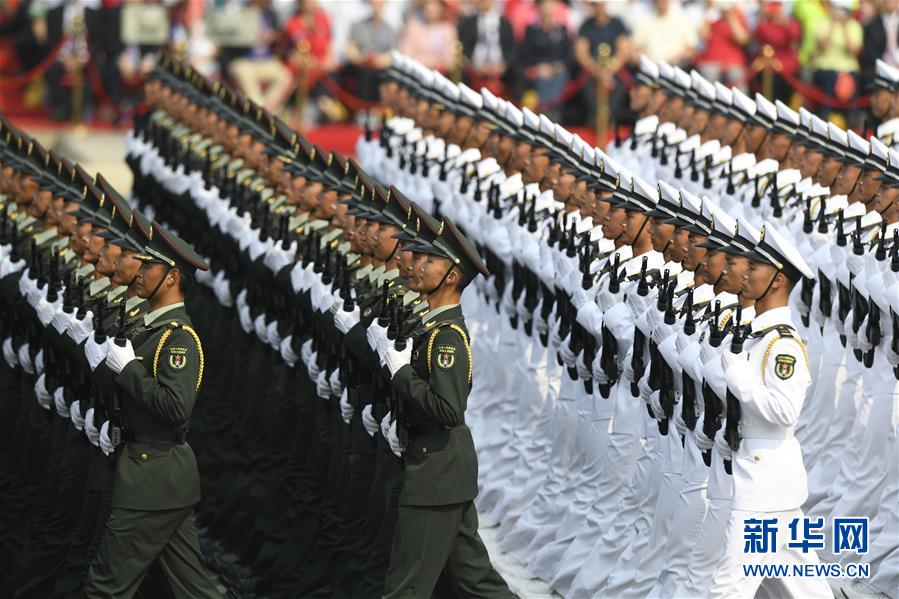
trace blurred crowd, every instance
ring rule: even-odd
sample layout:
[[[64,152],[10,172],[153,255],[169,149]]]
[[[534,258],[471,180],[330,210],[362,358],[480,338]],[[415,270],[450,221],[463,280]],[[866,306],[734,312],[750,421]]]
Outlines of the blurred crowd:
[[[282,0],[1,0],[0,5],[0,79],[40,68],[44,74],[40,97],[55,119],[65,120],[88,113],[96,119],[126,119],[138,98],[143,75],[153,68],[156,52],[165,46],[209,76],[229,81],[264,108],[291,119],[302,111],[304,125],[350,119],[376,99],[378,82],[394,48],[452,77],[531,106],[557,120],[573,124],[594,124],[598,99],[608,93],[611,120],[629,123],[627,92],[640,55],[698,71],[707,78],[757,92],[765,88],[760,70],[766,63],[776,70],[765,91],[787,103],[813,105],[824,118],[836,109],[858,123],[864,116],[863,101],[877,58],[899,66],[899,0]],[[137,5],[163,12],[163,31],[152,31],[149,18],[142,25],[154,44],[124,34],[123,15]],[[242,35],[224,34],[210,26],[211,17],[225,15]]]

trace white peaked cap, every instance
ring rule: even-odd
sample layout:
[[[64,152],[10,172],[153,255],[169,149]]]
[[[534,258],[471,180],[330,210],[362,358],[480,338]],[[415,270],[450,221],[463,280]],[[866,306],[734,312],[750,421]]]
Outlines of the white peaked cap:
[[[772,222],[766,221],[764,227],[764,236],[754,249],[754,253],[763,257],[779,269],[784,270],[790,265],[803,276],[809,278],[815,278],[814,272],[810,267],[799,251],[784,233]]]

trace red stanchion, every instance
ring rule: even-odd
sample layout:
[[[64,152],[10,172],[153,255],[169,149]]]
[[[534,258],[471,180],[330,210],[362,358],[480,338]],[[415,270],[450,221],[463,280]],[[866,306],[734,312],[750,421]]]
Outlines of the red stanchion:
[[[42,75],[51,67],[67,38],[63,38],[57,44],[43,60],[33,68],[23,73],[12,76],[0,76],[0,91],[7,91],[22,88],[26,86],[38,77]]]

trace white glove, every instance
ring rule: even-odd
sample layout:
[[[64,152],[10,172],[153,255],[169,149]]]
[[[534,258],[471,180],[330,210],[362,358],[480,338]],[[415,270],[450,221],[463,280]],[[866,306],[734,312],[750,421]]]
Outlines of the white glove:
[[[124,348],[115,343],[114,339],[111,338],[107,340],[107,352],[106,361],[109,368],[116,374],[120,374],[126,365],[136,359],[136,357],[130,340],[126,340]]]
[[[345,388],[340,396],[340,400],[339,405],[343,421],[347,424],[349,424],[351,420],[354,413],[354,407],[348,403],[348,394]]]
[[[385,348],[384,353],[384,359],[392,377],[405,365],[410,364],[412,349],[411,344],[407,344],[406,348],[401,351],[396,350],[392,345]]]
[[[295,293],[299,293],[304,287],[304,265],[299,261],[293,268],[290,275],[291,285]]]
[[[98,344],[92,334],[86,341],[84,346],[84,350],[86,358],[92,371],[96,370],[97,366],[105,359],[108,352],[108,343]]]
[[[318,374],[316,379],[317,393],[322,399],[329,399],[331,395],[331,389],[326,371],[322,370]]]
[[[34,361],[35,371],[36,375],[41,375],[45,373],[45,368],[44,353],[42,349],[37,353]]]
[[[2,347],[3,355],[5,360],[11,369],[15,369],[18,365],[18,355],[13,347],[11,338],[6,338],[3,342]]]
[[[242,328],[248,335],[252,335],[254,331],[254,326],[252,316],[251,318],[249,307],[245,304],[238,307],[238,314],[240,322]]]
[[[59,416],[66,419],[70,418],[70,413],[69,406],[66,406],[63,387],[59,387],[54,391],[53,396],[56,411]]]
[[[46,327],[50,325],[58,311],[61,311],[62,303],[61,297],[58,297],[55,302],[51,303],[44,299],[41,299],[36,307],[36,313],[37,317],[43,326]]]
[[[51,409],[52,397],[46,388],[45,375],[40,375],[36,381],[34,387],[36,398],[40,406],[46,410]]]
[[[387,440],[391,450],[398,458],[402,457],[403,449],[400,444],[397,433],[397,422],[395,421],[390,424],[388,431]]]
[[[292,335],[289,335],[280,342],[280,352],[282,359],[288,366],[293,367],[295,366],[299,357],[294,351],[292,347],[293,343]]]
[[[580,379],[585,381],[592,378],[592,369],[585,364],[585,356],[583,351],[579,353],[576,362],[576,368]]]
[[[309,375],[311,381],[317,382],[320,373],[320,369],[317,362],[317,352],[313,351],[310,355],[309,361],[307,365],[307,372]]]
[[[386,345],[386,330],[374,321],[368,328],[366,333],[367,339],[372,350],[377,352],[379,356],[383,359],[383,352]]]
[[[74,318],[70,321],[67,331],[67,334],[78,344],[80,344],[86,340],[89,335],[93,334],[93,316],[92,311],[88,310],[82,319]]]
[[[30,354],[30,347],[29,343],[24,343],[19,349],[18,353],[19,363],[27,374],[33,375],[35,372],[34,366]]]
[[[230,287],[230,282],[224,277],[224,271],[220,271],[214,279],[212,287],[215,295],[220,304],[226,307],[234,306],[234,300],[232,297]]]
[[[570,335],[564,339],[558,348],[559,355],[566,366],[572,368],[576,366],[577,356],[572,351],[570,347]]]
[[[80,400],[75,400],[70,407],[70,417],[73,425],[78,431],[82,431],[84,426],[84,419],[81,414],[80,405]]]
[[[708,438],[702,429],[701,422],[694,428],[694,436],[695,442],[699,450],[703,452],[710,450],[714,444],[714,440]]]
[[[328,381],[329,383],[331,395],[335,397],[341,397],[344,393],[344,387],[340,379],[340,371],[338,367],[331,374]]]
[[[361,417],[364,428],[371,438],[378,431],[379,427],[378,423],[372,415],[372,404],[367,404],[362,411]]]
[[[109,434],[109,429],[110,423],[107,419],[102,425],[99,434],[99,446],[106,456],[110,456],[115,450],[115,445],[112,444]]]
[[[279,324],[277,320],[273,320],[266,326],[266,336],[268,340],[269,345],[275,350],[279,350],[280,346],[281,340],[278,330]]]
[[[267,327],[264,314],[260,314],[254,321],[254,329],[257,336],[264,344],[268,344]]]
[[[310,361],[314,352],[312,350],[312,339],[309,339],[302,343],[300,356],[302,361],[304,365],[308,369]]]
[[[359,308],[356,305],[350,313],[338,308],[334,315],[334,322],[337,329],[344,335],[360,321],[361,315]]]
[[[26,265],[25,259],[20,259],[14,262],[8,259],[4,260],[0,264],[0,278],[4,278],[13,273],[18,272],[24,269]]]
[[[99,445],[99,431],[96,427],[94,421],[94,408],[89,408],[85,414],[84,425],[84,431],[90,443],[96,447]]]
[[[728,460],[732,460],[732,450],[731,448],[724,438],[725,425],[722,424],[721,428],[717,432],[715,436],[714,443],[722,459]]]
[[[61,310],[55,314],[52,321],[52,325],[59,335],[65,333],[70,323],[75,316],[75,312],[66,312]]]
[[[280,242],[274,244],[273,246],[265,256],[263,262],[275,275],[288,265],[295,261],[297,246],[297,242],[293,240],[287,250],[283,249]]]
[[[389,430],[391,422],[391,414],[389,411],[382,419],[380,422],[380,430],[383,437],[386,440],[389,434]]]

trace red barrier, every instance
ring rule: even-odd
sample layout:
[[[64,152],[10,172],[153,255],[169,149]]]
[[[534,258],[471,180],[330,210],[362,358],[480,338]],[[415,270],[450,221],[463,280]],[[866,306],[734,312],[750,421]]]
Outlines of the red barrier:
[[[38,77],[42,75],[51,67],[67,38],[63,37],[43,60],[33,68],[23,73],[12,76],[5,76],[0,77],[0,91],[5,91],[22,88],[26,86]]]

